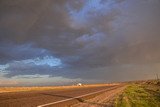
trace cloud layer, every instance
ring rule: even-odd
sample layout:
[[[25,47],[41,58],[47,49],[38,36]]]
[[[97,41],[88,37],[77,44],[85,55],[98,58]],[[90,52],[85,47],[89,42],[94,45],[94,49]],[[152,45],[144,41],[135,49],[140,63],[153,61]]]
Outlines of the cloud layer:
[[[118,81],[131,80],[144,78],[153,78],[155,73],[159,73],[159,69],[158,65],[160,61],[160,35],[159,37],[160,31],[160,1],[158,0],[104,0],[91,0],[87,1],[83,0],[54,0],[36,1],[38,0],[27,1],[15,0],[17,1],[1,0],[0,3],[0,70],[3,78],[9,78],[19,76],[32,75],[48,75],[50,76],[45,78],[61,77],[71,79],[76,79],[78,78],[87,80],[114,81]],[[53,65],[58,61],[60,62],[57,65]],[[37,65],[35,59],[36,61],[42,63]],[[31,61],[28,63],[24,63],[24,61]],[[48,57],[48,59],[43,59]],[[44,60],[37,60],[42,59]]]

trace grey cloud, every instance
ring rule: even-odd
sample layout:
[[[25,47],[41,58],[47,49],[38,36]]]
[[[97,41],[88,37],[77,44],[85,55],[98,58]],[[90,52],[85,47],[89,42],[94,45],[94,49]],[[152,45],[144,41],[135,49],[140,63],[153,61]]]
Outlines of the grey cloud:
[[[1,8],[3,12],[0,14],[3,14],[1,18],[1,31],[2,31],[1,35],[1,39],[4,41],[10,42],[10,41],[22,44],[22,43],[27,42],[34,42],[38,47],[48,49],[49,51],[54,52],[57,57],[69,57],[73,55],[77,54],[77,49],[80,48],[78,45],[73,45],[69,42],[75,40],[79,37],[85,34],[92,32],[93,31],[90,31],[91,24],[88,28],[84,29],[76,29],[70,28],[70,23],[68,23],[70,19],[70,17],[65,6],[66,1],[58,2],[49,1],[41,2],[36,5],[36,1],[29,2],[29,1],[24,2],[18,1],[16,3],[11,1],[7,3],[5,1],[0,4],[5,8]],[[94,27],[98,24],[94,23],[93,22],[98,19],[96,19],[92,18],[94,19],[90,18],[94,21],[90,22],[93,23]],[[106,19],[106,25],[110,20],[107,22],[108,19]],[[28,5],[30,5],[30,7],[28,10]],[[113,17],[109,15],[108,15],[108,17]],[[19,17],[20,19],[17,18]]]
[[[31,59],[37,57],[43,57],[47,55],[50,55],[51,54],[48,50],[37,47],[36,47],[32,44],[30,43],[21,45],[17,45],[10,43],[6,44],[8,43],[0,43],[0,60],[1,58],[0,64],[4,64],[8,63],[12,61],[16,61],[20,60]]]
[[[160,59],[160,35],[160,19],[160,4],[159,0],[150,1],[152,0],[114,0],[101,0],[101,3],[106,5],[99,11],[92,9],[85,13],[84,22],[80,20],[81,16],[77,16],[77,20],[73,20],[74,14],[70,12],[80,13],[88,3],[86,1],[64,0],[53,0],[37,1],[39,0],[26,1],[16,0],[18,1],[1,0],[0,7],[0,55],[1,63],[5,64],[13,60],[22,60],[50,54],[52,56],[59,57],[66,66],[64,68],[58,69],[46,66],[27,65],[23,65],[23,67],[16,67],[10,66],[7,70],[11,72],[6,75],[6,77],[10,77],[18,75],[23,75],[38,74],[43,75],[47,74],[51,75],[62,76],[70,78],[95,78],[98,73],[100,79],[101,75],[105,80],[104,74],[113,76],[113,80],[115,79],[113,75],[122,72],[128,72],[129,68],[125,69],[121,66],[129,64],[133,65],[140,64],[146,64],[145,69],[148,64],[154,64],[159,63]],[[130,66],[131,71],[135,73],[134,67],[140,67],[138,66]],[[25,45],[33,42],[34,45]],[[107,5],[108,2],[111,5]],[[6,45],[8,43],[12,43],[10,44]]]

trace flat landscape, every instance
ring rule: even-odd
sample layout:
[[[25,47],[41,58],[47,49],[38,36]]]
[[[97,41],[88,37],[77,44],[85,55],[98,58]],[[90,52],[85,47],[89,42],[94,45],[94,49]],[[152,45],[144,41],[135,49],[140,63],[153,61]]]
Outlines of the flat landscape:
[[[160,87],[159,82],[155,81],[151,81],[129,82],[125,83],[113,84],[103,84],[93,85],[73,86],[69,86],[49,87],[11,87],[1,88],[0,99],[0,107],[160,107]]]
[[[123,86],[120,84],[114,84],[112,85],[104,84],[102,85],[94,85],[78,86],[74,86],[56,87],[39,87],[39,91],[38,89],[33,87],[31,88],[29,88],[29,87],[25,89],[24,87],[22,88],[18,87],[17,90],[14,88],[13,92],[1,92],[0,95],[0,107],[34,107],[38,106],[41,107],[45,105],[46,104],[50,104],[48,105],[45,106],[53,106],[57,107],[57,104],[63,107],[65,104],[65,106],[81,102],[86,99],[92,98],[99,94],[102,94],[103,92],[113,90]],[[58,101],[66,100],[70,99],[71,99],[71,101],[61,102],[62,103],[51,104],[49,103],[54,103]],[[18,88],[21,91],[19,92],[18,93]],[[9,88],[8,88],[9,91],[11,89]],[[5,89],[7,90],[7,88]],[[2,89],[0,90],[2,91]],[[81,97],[78,97],[79,96]]]

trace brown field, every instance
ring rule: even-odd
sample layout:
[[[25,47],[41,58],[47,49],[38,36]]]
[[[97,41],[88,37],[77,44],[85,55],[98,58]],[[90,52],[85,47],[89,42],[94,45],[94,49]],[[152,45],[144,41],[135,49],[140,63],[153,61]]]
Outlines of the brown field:
[[[40,86],[36,87],[0,87],[0,93],[11,92],[15,92],[28,91],[32,91],[47,90],[55,90],[66,89],[70,88],[68,89],[73,88],[78,88],[83,87],[83,88],[87,87],[85,88],[89,87],[93,87],[106,86],[110,86],[117,85],[120,83],[115,83],[111,84],[89,84],[81,86],[71,85],[73,86],[44,86],[38,87]]]

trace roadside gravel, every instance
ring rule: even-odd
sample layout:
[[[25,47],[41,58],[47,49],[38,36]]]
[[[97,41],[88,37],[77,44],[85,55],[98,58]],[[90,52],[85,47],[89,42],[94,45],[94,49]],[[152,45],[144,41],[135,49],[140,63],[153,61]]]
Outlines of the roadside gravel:
[[[84,101],[71,106],[72,107],[113,107],[115,97],[123,91],[126,87],[127,86],[122,86],[124,87],[117,88],[113,90],[105,92],[104,93],[97,96],[91,99],[87,100]]]

